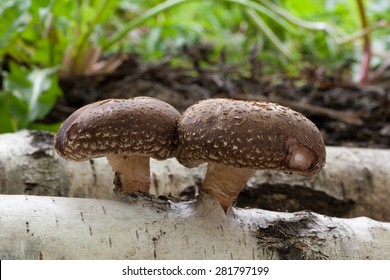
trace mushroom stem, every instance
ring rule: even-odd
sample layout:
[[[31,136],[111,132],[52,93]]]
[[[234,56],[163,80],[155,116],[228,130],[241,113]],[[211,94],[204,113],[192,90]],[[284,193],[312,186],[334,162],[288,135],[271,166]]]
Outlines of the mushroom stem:
[[[251,169],[241,168],[232,167],[221,164],[213,163],[209,162],[206,175],[202,187],[202,191],[207,191],[215,197],[225,211],[233,204],[236,199],[238,195],[244,187],[249,178],[255,174],[255,170]]]
[[[106,156],[108,161],[112,168],[115,173],[114,184],[115,185],[114,192],[121,194],[127,194],[138,191],[143,192],[149,192],[150,184],[150,157],[131,154],[133,155],[124,155],[112,154]]]

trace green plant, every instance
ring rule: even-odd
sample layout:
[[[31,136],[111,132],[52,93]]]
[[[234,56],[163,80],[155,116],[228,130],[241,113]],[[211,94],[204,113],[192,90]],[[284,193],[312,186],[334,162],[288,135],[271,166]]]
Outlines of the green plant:
[[[390,21],[382,20],[390,11],[390,5],[377,0],[369,2],[380,5],[381,13],[375,15],[383,17],[374,21],[370,26],[366,18],[366,9],[359,0],[340,1],[342,0],[327,1],[323,0],[314,2],[309,0],[297,1],[289,0],[283,1],[253,0],[220,0],[216,1],[186,0],[170,0],[166,1],[152,1],[156,6],[128,22],[120,32],[116,33],[103,44],[103,49],[107,49],[124,38],[128,32],[148,20],[158,14],[169,13],[164,22],[160,21],[154,27],[151,23],[150,40],[148,46],[165,45],[160,42],[165,40],[163,28],[172,27],[170,23],[186,14],[186,19],[195,26],[201,24],[209,31],[215,28],[209,23],[221,24],[217,34],[223,34],[227,26],[246,22],[250,25],[252,30],[246,30],[242,44],[253,44],[260,39],[264,44],[263,52],[271,52],[267,59],[272,59],[276,50],[284,56],[281,63],[298,65],[305,58],[313,62],[317,61],[326,65],[330,62],[335,64],[342,60],[356,60],[360,62],[361,66],[359,82],[364,85],[368,80],[368,73],[373,66],[370,62],[371,52],[371,40],[367,40],[373,33],[390,27]],[[223,20],[223,16],[219,15],[217,19],[209,20],[212,16],[225,8],[225,14],[231,15],[231,11],[236,7],[240,8],[241,16],[237,21],[232,16],[230,23]],[[194,41],[198,41],[211,33],[204,30],[193,36],[188,36]],[[363,59],[360,58],[360,46],[352,45],[362,37],[364,41]],[[362,21],[362,29],[356,28],[355,21]],[[209,10],[199,6],[205,2],[209,4]],[[383,40],[383,36],[378,35],[376,41]],[[180,6],[189,6],[193,4],[191,8],[185,9]],[[175,8],[175,13],[169,12]],[[196,15],[197,7],[200,12]],[[205,9],[210,12],[204,13]],[[242,51],[242,47],[237,49]]]
[[[9,132],[24,128],[28,128],[32,129],[37,127],[34,121],[43,118],[51,110],[55,103],[57,97],[60,93],[55,75],[58,70],[58,67],[39,69],[35,68],[31,70],[20,66],[14,63],[10,63],[10,70],[2,75],[4,79],[3,84],[4,92],[0,95],[1,117],[1,123],[2,132]],[[56,130],[59,126],[55,124],[52,126],[44,126],[48,130]]]
[[[61,93],[58,84],[59,76],[86,74],[94,71],[99,72],[109,71],[115,61],[109,59],[99,64],[100,55],[99,46],[96,35],[100,24],[107,21],[114,12],[113,7],[120,1],[76,1],[66,0],[62,1],[50,0],[31,1],[17,0],[9,0],[0,2],[0,60],[2,64],[2,91],[0,92],[1,112],[0,132],[13,131],[24,128],[43,128],[51,130],[55,130],[59,125],[49,126],[35,123],[45,117],[53,107],[57,98]]]
[[[155,59],[179,49],[186,44],[211,43],[217,52],[226,48],[230,51],[229,59],[242,64],[243,52],[248,53],[253,44],[259,47],[258,56],[271,65],[276,65],[298,72],[304,60],[331,66],[341,60],[353,58],[361,62],[361,83],[368,83],[372,77],[369,73],[373,66],[383,70],[372,46],[381,38],[384,50],[390,46],[390,39],[384,35],[390,22],[381,18],[390,13],[389,1],[370,0],[364,7],[361,0],[320,0],[315,2],[307,0],[296,1],[292,0],[279,1],[259,0],[154,0],[150,1],[140,0],[89,0],[85,1],[63,0],[3,0],[0,4],[0,61],[2,65],[3,85],[0,94],[1,120],[0,132],[32,127],[50,111],[60,93],[57,81],[63,76],[112,72],[123,60],[123,52],[133,50],[140,52],[144,58]],[[360,46],[352,45],[364,38],[364,59],[360,59]],[[139,31],[141,35],[139,40],[133,40],[129,33]],[[373,4],[381,6],[376,11],[372,9]],[[362,28],[356,28],[356,22],[361,22]]]

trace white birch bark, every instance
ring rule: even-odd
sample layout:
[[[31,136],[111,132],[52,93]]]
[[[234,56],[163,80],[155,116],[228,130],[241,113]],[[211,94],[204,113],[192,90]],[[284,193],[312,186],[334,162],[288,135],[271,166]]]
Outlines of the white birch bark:
[[[377,220],[390,221],[390,203],[388,203],[390,196],[390,150],[382,149],[348,148],[346,147],[327,147],[327,156],[326,165],[318,175],[313,177],[291,176],[276,172],[264,171],[258,171],[255,176],[251,178],[247,184],[247,189],[260,188],[264,188],[263,184],[272,185],[284,184],[301,188],[312,191],[307,199],[318,199],[318,203],[324,203],[320,200],[330,199],[328,207],[337,206],[346,208],[339,213],[344,217],[368,216]]]
[[[333,207],[334,212],[326,212],[332,215],[339,214],[344,217],[368,216],[377,220],[390,221],[390,204],[387,200],[390,196],[390,150],[349,148],[343,147],[327,147],[327,163],[319,175],[311,178],[286,175],[282,173],[266,171],[258,171],[254,177],[248,181],[246,191],[271,192],[275,190],[275,197],[287,195],[276,191],[278,185],[292,186],[289,192],[310,202],[314,205],[329,201],[324,207]],[[113,192],[113,173],[105,158],[101,158],[85,162],[72,162],[62,159],[52,149],[52,135],[41,132],[21,131],[17,133],[0,135],[0,193],[7,194],[24,194],[58,196],[117,199]],[[164,195],[171,194],[176,197],[187,187],[200,185],[204,177],[206,166],[189,169],[182,166],[174,158],[164,161],[151,160],[151,193],[157,195]],[[260,203],[256,207],[261,208],[265,206]],[[287,196],[286,203],[290,200]]]
[[[90,199],[12,195],[0,195],[0,259],[390,259],[390,223],[382,223],[366,218],[344,219],[328,217],[310,212],[282,213],[250,209],[230,209],[226,216],[221,207],[208,195],[202,194],[197,202],[187,202],[173,203],[143,196],[128,197],[126,202]]]
[[[53,149],[53,135],[45,132],[23,130],[16,133],[0,134],[0,194],[18,194],[75,197],[86,198],[98,198],[115,199],[113,180],[114,174],[106,158],[99,158],[83,162],[76,162],[64,160]],[[155,195],[166,195],[170,193],[177,195],[184,189],[189,186],[199,185],[203,178],[206,169],[202,168],[190,170],[181,165],[174,159],[169,159],[165,161],[159,161],[151,159],[151,193]]]
[[[59,157],[53,149],[53,135],[45,132],[29,131],[25,130],[16,133],[0,134],[0,192],[3,194],[23,194],[80,197],[98,197],[113,198],[113,174],[110,167],[105,159],[101,159],[83,162],[73,162],[67,161]]]

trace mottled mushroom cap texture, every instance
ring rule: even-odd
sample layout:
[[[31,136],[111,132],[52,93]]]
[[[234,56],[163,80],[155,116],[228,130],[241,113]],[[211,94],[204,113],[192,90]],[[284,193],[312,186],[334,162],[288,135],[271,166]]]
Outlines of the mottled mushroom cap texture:
[[[89,104],[79,109],[66,119],[55,136],[54,143],[55,149],[63,158],[76,161],[82,161],[111,154],[119,154],[128,155],[132,154],[149,156],[158,159],[163,159],[171,157],[174,150],[175,135],[177,123],[180,117],[180,113],[170,105],[157,99],[149,97],[137,97],[130,99],[108,99]]]
[[[200,102],[190,107],[183,113],[178,125],[178,146],[176,156],[180,162],[188,167],[193,167],[203,162],[212,162],[240,168],[278,170],[308,176],[318,173],[325,163],[325,146],[320,132],[314,124],[303,115],[286,107],[273,103],[253,101],[245,101],[226,99],[209,99]]]

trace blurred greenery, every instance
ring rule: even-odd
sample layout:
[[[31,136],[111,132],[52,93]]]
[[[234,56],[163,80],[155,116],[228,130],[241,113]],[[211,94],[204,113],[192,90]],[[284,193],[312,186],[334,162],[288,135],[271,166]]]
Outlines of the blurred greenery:
[[[7,109],[8,113],[12,114],[13,118],[7,118],[10,120],[8,124],[4,124],[6,128],[14,130],[18,128],[26,128],[36,120],[45,117],[50,111],[54,105],[57,97],[60,92],[57,81],[58,77],[55,75],[58,67],[38,69],[39,68],[28,69],[20,66],[12,62],[10,65],[10,71],[4,73],[3,89],[7,95],[8,106]],[[8,119],[5,117],[4,122]]]
[[[214,61],[218,61],[222,50],[227,52],[227,63],[241,65],[242,75],[246,74],[250,54],[256,49],[258,59],[262,61],[262,71],[266,73],[284,72],[297,75],[304,64],[320,65],[328,69],[340,67],[346,61],[352,61],[358,66],[361,60],[363,35],[370,36],[372,44],[371,70],[377,68],[389,57],[390,38],[389,31],[390,1],[372,0],[365,1],[365,13],[370,25],[367,30],[362,30],[361,14],[357,7],[358,0],[320,0],[316,1],[302,0],[298,1],[288,0],[167,0],[88,0],[84,1],[64,0],[1,0],[0,5],[0,56],[2,84],[0,88],[0,133],[35,127],[55,130],[59,125],[49,126],[38,123],[52,108],[61,92],[58,82],[61,77],[76,75],[88,75],[113,71],[124,58],[120,55],[136,51],[144,61],[153,61],[172,54],[174,63],[182,64],[189,63],[180,55],[184,46],[203,45],[211,46]]]

